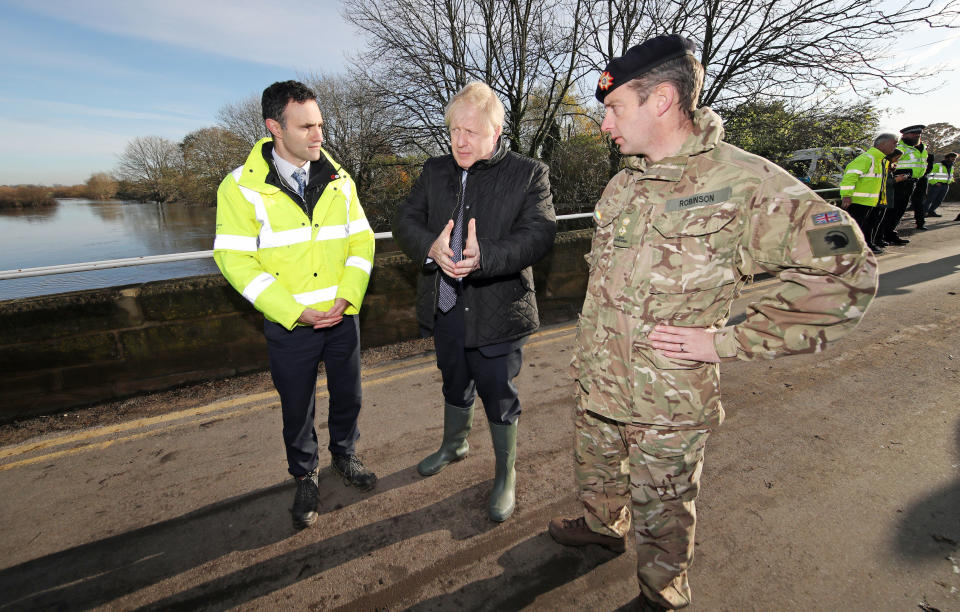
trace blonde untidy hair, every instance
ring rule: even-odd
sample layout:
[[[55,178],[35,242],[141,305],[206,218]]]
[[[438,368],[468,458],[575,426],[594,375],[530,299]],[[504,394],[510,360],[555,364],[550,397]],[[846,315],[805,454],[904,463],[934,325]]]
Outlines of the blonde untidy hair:
[[[446,127],[449,127],[454,113],[459,106],[466,104],[472,106],[486,116],[493,128],[502,128],[505,115],[505,107],[501,101],[487,84],[479,81],[474,81],[463,87],[447,104],[444,115]]]

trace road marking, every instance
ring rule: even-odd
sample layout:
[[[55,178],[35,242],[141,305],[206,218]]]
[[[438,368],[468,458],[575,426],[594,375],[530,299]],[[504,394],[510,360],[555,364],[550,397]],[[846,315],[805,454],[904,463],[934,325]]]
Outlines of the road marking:
[[[76,447],[46,453],[41,455],[0,465],[0,472],[14,468],[85,451],[103,449],[116,443],[139,439],[153,434],[162,433],[194,423],[196,419],[191,417],[205,416],[218,411],[230,410],[226,416],[233,416],[279,406],[279,402],[275,401],[265,404],[258,403],[264,400],[277,398],[276,391],[267,392],[219,401],[203,406],[114,425],[90,429],[32,443],[23,443],[0,450],[0,460],[23,455],[72,443],[78,443]],[[365,386],[379,385],[422,373],[435,363],[435,356],[407,359],[365,371],[363,377]],[[566,338],[577,326],[571,325],[535,333],[526,346],[531,347],[549,344]],[[92,439],[144,428],[151,429],[98,442],[91,441]],[[316,396],[318,401],[328,396],[326,391],[321,388],[326,386],[326,377],[318,377],[318,391]],[[368,377],[404,369],[397,373],[367,380]]]
[[[173,430],[183,426],[189,423],[173,423],[166,426],[137,433],[132,433],[126,436],[82,445],[72,448],[53,452],[0,465],[0,473],[11,469],[78,453],[83,451],[100,450],[119,442],[127,442],[143,438],[148,436]],[[275,402],[271,404],[249,406],[231,413],[231,417],[266,408],[280,406]]]
[[[277,397],[276,390],[227,400],[221,400],[207,405],[151,417],[147,417],[115,425],[100,427],[67,434],[37,442],[28,442],[0,449],[0,460],[10,456],[22,454],[71,443],[123,432],[176,420],[203,415],[213,412]],[[435,357],[429,357],[406,360],[389,365],[371,369],[365,372],[365,376],[433,362]],[[318,385],[325,382],[325,378],[319,378]]]

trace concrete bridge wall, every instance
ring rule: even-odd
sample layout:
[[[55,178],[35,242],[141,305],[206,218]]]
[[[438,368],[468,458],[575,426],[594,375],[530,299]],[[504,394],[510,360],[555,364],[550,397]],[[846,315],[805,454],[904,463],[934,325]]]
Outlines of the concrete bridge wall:
[[[218,275],[212,275],[0,302],[0,423],[34,415],[49,414],[92,403],[267,368],[267,353],[262,331],[262,316]],[[418,337],[414,306],[417,269],[403,254],[388,254],[376,258],[373,277],[361,312],[361,343],[368,348]],[[534,268],[542,322],[550,323],[573,319],[581,306],[586,285],[587,267],[582,255],[589,249],[590,230],[559,234],[552,252]]]

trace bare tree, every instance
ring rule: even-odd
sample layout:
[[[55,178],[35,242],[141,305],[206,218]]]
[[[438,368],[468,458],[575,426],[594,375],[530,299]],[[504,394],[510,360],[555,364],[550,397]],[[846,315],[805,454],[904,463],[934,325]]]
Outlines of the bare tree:
[[[266,127],[262,116],[260,95],[252,94],[236,103],[228,103],[220,108],[217,115],[219,126],[234,133],[245,141],[248,149],[262,138],[270,135]]]
[[[346,0],[344,16],[369,35],[368,63],[378,67],[371,81],[382,84],[385,93],[405,112],[404,125],[426,152],[446,150],[447,138],[442,119],[444,106],[470,80],[485,81],[499,94],[507,106],[505,133],[514,149],[535,156],[550,132],[560,106],[586,68],[579,50],[585,39],[583,25],[586,0],[357,0]],[[533,93],[538,92],[547,101],[538,117],[528,113]]]
[[[123,154],[119,156],[117,175],[122,179],[138,187],[137,192],[138,197],[164,203],[176,197],[177,186],[181,165],[180,149],[174,142],[157,136],[136,137],[129,142]]]
[[[376,158],[380,156],[389,156],[395,154],[397,145],[404,138],[396,124],[396,116],[381,90],[364,80],[359,80],[346,76],[328,76],[317,74],[311,74],[301,78],[303,82],[315,91],[323,118],[324,146],[352,176],[362,197],[371,180]]]
[[[879,88],[916,91],[918,81],[933,74],[935,68],[919,69],[910,65],[902,46],[893,46],[894,39],[918,28],[954,28],[958,15],[958,0],[908,0],[897,5],[872,3],[855,0],[707,0],[699,4],[675,0],[594,0],[590,14],[590,54],[596,69],[631,46],[659,33],[674,32],[688,36],[698,44],[700,59],[706,70],[706,83],[700,99],[701,104],[731,106],[739,103],[788,97],[799,101],[827,93],[848,92],[864,96]],[[927,41],[918,37],[917,46]]]

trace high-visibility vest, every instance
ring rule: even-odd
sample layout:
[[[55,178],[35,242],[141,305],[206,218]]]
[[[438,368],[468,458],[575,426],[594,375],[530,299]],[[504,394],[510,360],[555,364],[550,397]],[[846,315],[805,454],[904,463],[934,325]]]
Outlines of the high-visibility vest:
[[[920,150],[910,145],[905,143],[901,139],[897,146],[903,153],[898,163],[897,170],[911,169],[913,179],[919,179],[926,173],[926,169],[928,153],[927,149]]]
[[[885,158],[882,162],[882,175],[880,193],[877,204],[880,207],[888,207],[892,205],[894,198],[894,194],[893,187],[895,183],[890,172],[891,162]]]
[[[350,303],[344,314],[357,314],[368,284],[374,259],[375,239],[357,197],[352,179],[324,150],[323,154],[337,170],[317,201],[310,219],[298,203],[280,188],[264,182],[271,168],[263,155],[263,145],[273,139],[264,138],[254,146],[244,165],[225,177],[218,190],[217,221],[213,257],[228,282],[270,320],[292,330],[306,306],[319,311],[330,310],[338,296]]]
[[[948,169],[944,163],[940,162],[937,162],[932,165],[931,172],[927,174],[928,180],[928,184],[948,183],[948,184],[953,182],[952,169]]]
[[[885,156],[879,149],[872,147],[865,152],[853,159],[846,167],[840,185],[840,197],[850,197],[852,203],[873,207],[877,205],[883,183],[883,163]]]

